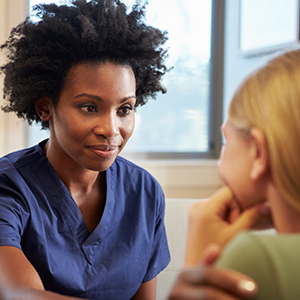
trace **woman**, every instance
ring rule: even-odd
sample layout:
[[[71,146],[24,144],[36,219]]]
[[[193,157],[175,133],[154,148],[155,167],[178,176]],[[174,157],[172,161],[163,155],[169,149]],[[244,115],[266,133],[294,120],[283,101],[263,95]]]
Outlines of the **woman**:
[[[220,194],[231,199],[235,199],[236,204],[242,210],[267,201],[270,207],[275,228],[279,235],[259,235],[247,231],[239,235],[226,246],[215,266],[228,267],[244,273],[254,279],[258,285],[258,293],[253,299],[300,299],[300,290],[298,281],[300,262],[298,251],[300,243],[300,170],[299,166],[300,136],[300,50],[294,50],[281,55],[272,60],[259,70],[248,77],[234,95],[229,108],[229,117],[222,128],[226,142],[220,158],[221,162],[219,168],[221,178],[228,188]],[[201,216],[196,217],[199,206],[193,207],[192,222],[194,226],[189,238],[197,237],[200,241],[204,233],[201,229]],[[191,263],[195,263],[196,254],[186,257]],[[201,252],[201,247],[197,248],[195,243],[193,249],[188,253]],[[215,225],[206,223],[208,233]],[[255,284],[247,284],[249,289],[255,290]],[[223,246],[228,241],[220,241],[219,246]],[[228,222],[232,219],[229,215]]]
[[[164,225],[164,197],[161,187],[149,173],[119,156],[134,130],[134,108],[145,103],[159,91],[165,92],[160,80],[167,70],[164,64],[165,52],[161,47],[166,40],[166,34],[143,23],[144,8],[137,5],[127,14],[125,5],[118,1],[110,0],[89,1],[78,0],[72,2],[70,6],[42,5],[36,6],[36,13],[41,20],[36,24],[27,19],[13,30],[8,40],[1,48],[8,50],[8,62],[1,68],[4,75],[4,94],[9,103],[4,108],[5,112],[13,111],[30,123],[34,121],[50,129],[50,137],[36,146],[6,155],[0,161],[0,299],[155,299],[157,274],[166,267],[170,259]]]

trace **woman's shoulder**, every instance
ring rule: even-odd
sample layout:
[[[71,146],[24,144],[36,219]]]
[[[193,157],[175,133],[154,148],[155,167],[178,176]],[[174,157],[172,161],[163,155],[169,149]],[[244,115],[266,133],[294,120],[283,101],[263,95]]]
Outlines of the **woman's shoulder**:
[[[115,160],[117,164],[127,166],[127,167],[141,170],[146,171],[145,169],[144,169],[140,166],[125,158],[121,156],[117,156],[116,160]]]
[[[25,166],[40,158],[45,155],[40,145],[36,145],[31,147],[15,151],[8,154],[0,158],[0,171],[2,172],[7,169],[11,169],[12,168],[17,169],[21,167]]]
[[[142,167],[134,163],[123,157],[119,156],[118,156],[115,161],[116,162],[112,165],[112,169],[118,169],[119,174],[130,175],[131,180],[132,179],[136,177],[137,178],[143,179],[158,183],[154,176],[148,171]]]
[[[32,147],[12,152],[0,158],[0,182],[1,186],[14,185],[18,186],[18,185],[27,180],[31,181],[32,169],[36,170],[40,167],[41,163],[41,159],[46,157],[42,149],[39,145],[37,145]]]
[[[107,179],[110,184],[119,186],[113,190],[121,190],[125,191],[125,194],[134,195],[139,195],[144,194],[140,198],[146,201],[153,202],[153,198],[157,199],[159,206],[164,206],[164,194],[161,186],[154,176],[148,172],[148,171],[132,162],[122,157],[118,156],[113,164],[107,171]]]

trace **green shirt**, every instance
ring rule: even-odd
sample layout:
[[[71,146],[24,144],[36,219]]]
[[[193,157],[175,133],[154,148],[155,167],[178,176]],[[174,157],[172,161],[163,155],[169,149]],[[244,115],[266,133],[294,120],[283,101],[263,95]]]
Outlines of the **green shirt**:
[[[222,267],[234,269],[243,273],[253,278],[258,283],[259,291],[257,296],[252,299],[258,300],[300,300],[300,234],[281,235],[273,236],[255,234],[247,231],[240,234],[231,242],[225,248],[221,256],[216,265]]]

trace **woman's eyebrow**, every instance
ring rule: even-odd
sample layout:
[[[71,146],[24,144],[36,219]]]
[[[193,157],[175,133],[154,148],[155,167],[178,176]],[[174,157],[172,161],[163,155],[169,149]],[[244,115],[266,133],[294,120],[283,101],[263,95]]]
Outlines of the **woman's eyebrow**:
[[[91,94],[85,93],[81,93],[83,94],[79,94],[75,96],[75,98],[86,97],[88,97],[100,102],[103,102],[103,99],[99,96]],[[122,99],[121,102],[122,103],[128,100],[134,98],[132,99],[136,99],[136,96],[134,95],[130,96],[129,96]]]
[[[136,100],[137,99],[135,95],[131,95],[133,96],[129,96],[122,99],[121,102],[122,103],[130,99],[135,99]]]
[[[96,95],[85,93],[81,93],[83,94],[79,94],[75,96],[75,98],[86,97],[88,97],[94,99],[94,100],[102,102],[103,100],[102,98]]]

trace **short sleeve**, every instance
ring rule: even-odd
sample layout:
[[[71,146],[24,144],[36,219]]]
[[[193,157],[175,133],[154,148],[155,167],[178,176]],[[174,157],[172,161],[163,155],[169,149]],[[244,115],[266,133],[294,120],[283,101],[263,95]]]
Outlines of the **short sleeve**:
[[[252,299],[259,300],[271,299],[273,300],[282,299],[280,289],[280,283],[277,275],[277,271],[272,262],[272,258],[268,254],[263,244],[260,243],[259,237],[252,233],[245,232],[239,235],[231,242],[225,248],[219,260],[217,261],[216,265],[220,267],[230,268],[243,273],[254,279],[258,283],[259,291],[257,296]]]
[[[165,198],[162,190],[159,184],[156,193],[156,200],[158,204],[157,208],[155,228],[153,245],[152,246],[151,256],[146,276],[144,278],[143,282],[149,281],[158,275],[162,270],[166,268],[170,261],[170,256],[165,227],[164,221],[165,209]]]
[[[21,190],[24,183],[22,178],[13,168],[10,170],[6,170],[6,172],[1,172],[0,177],[0,246],[13,246],[17,247],[21,249],[21,238],[24,232],[29,216],[29,214],[24,196],[24,194]]]

